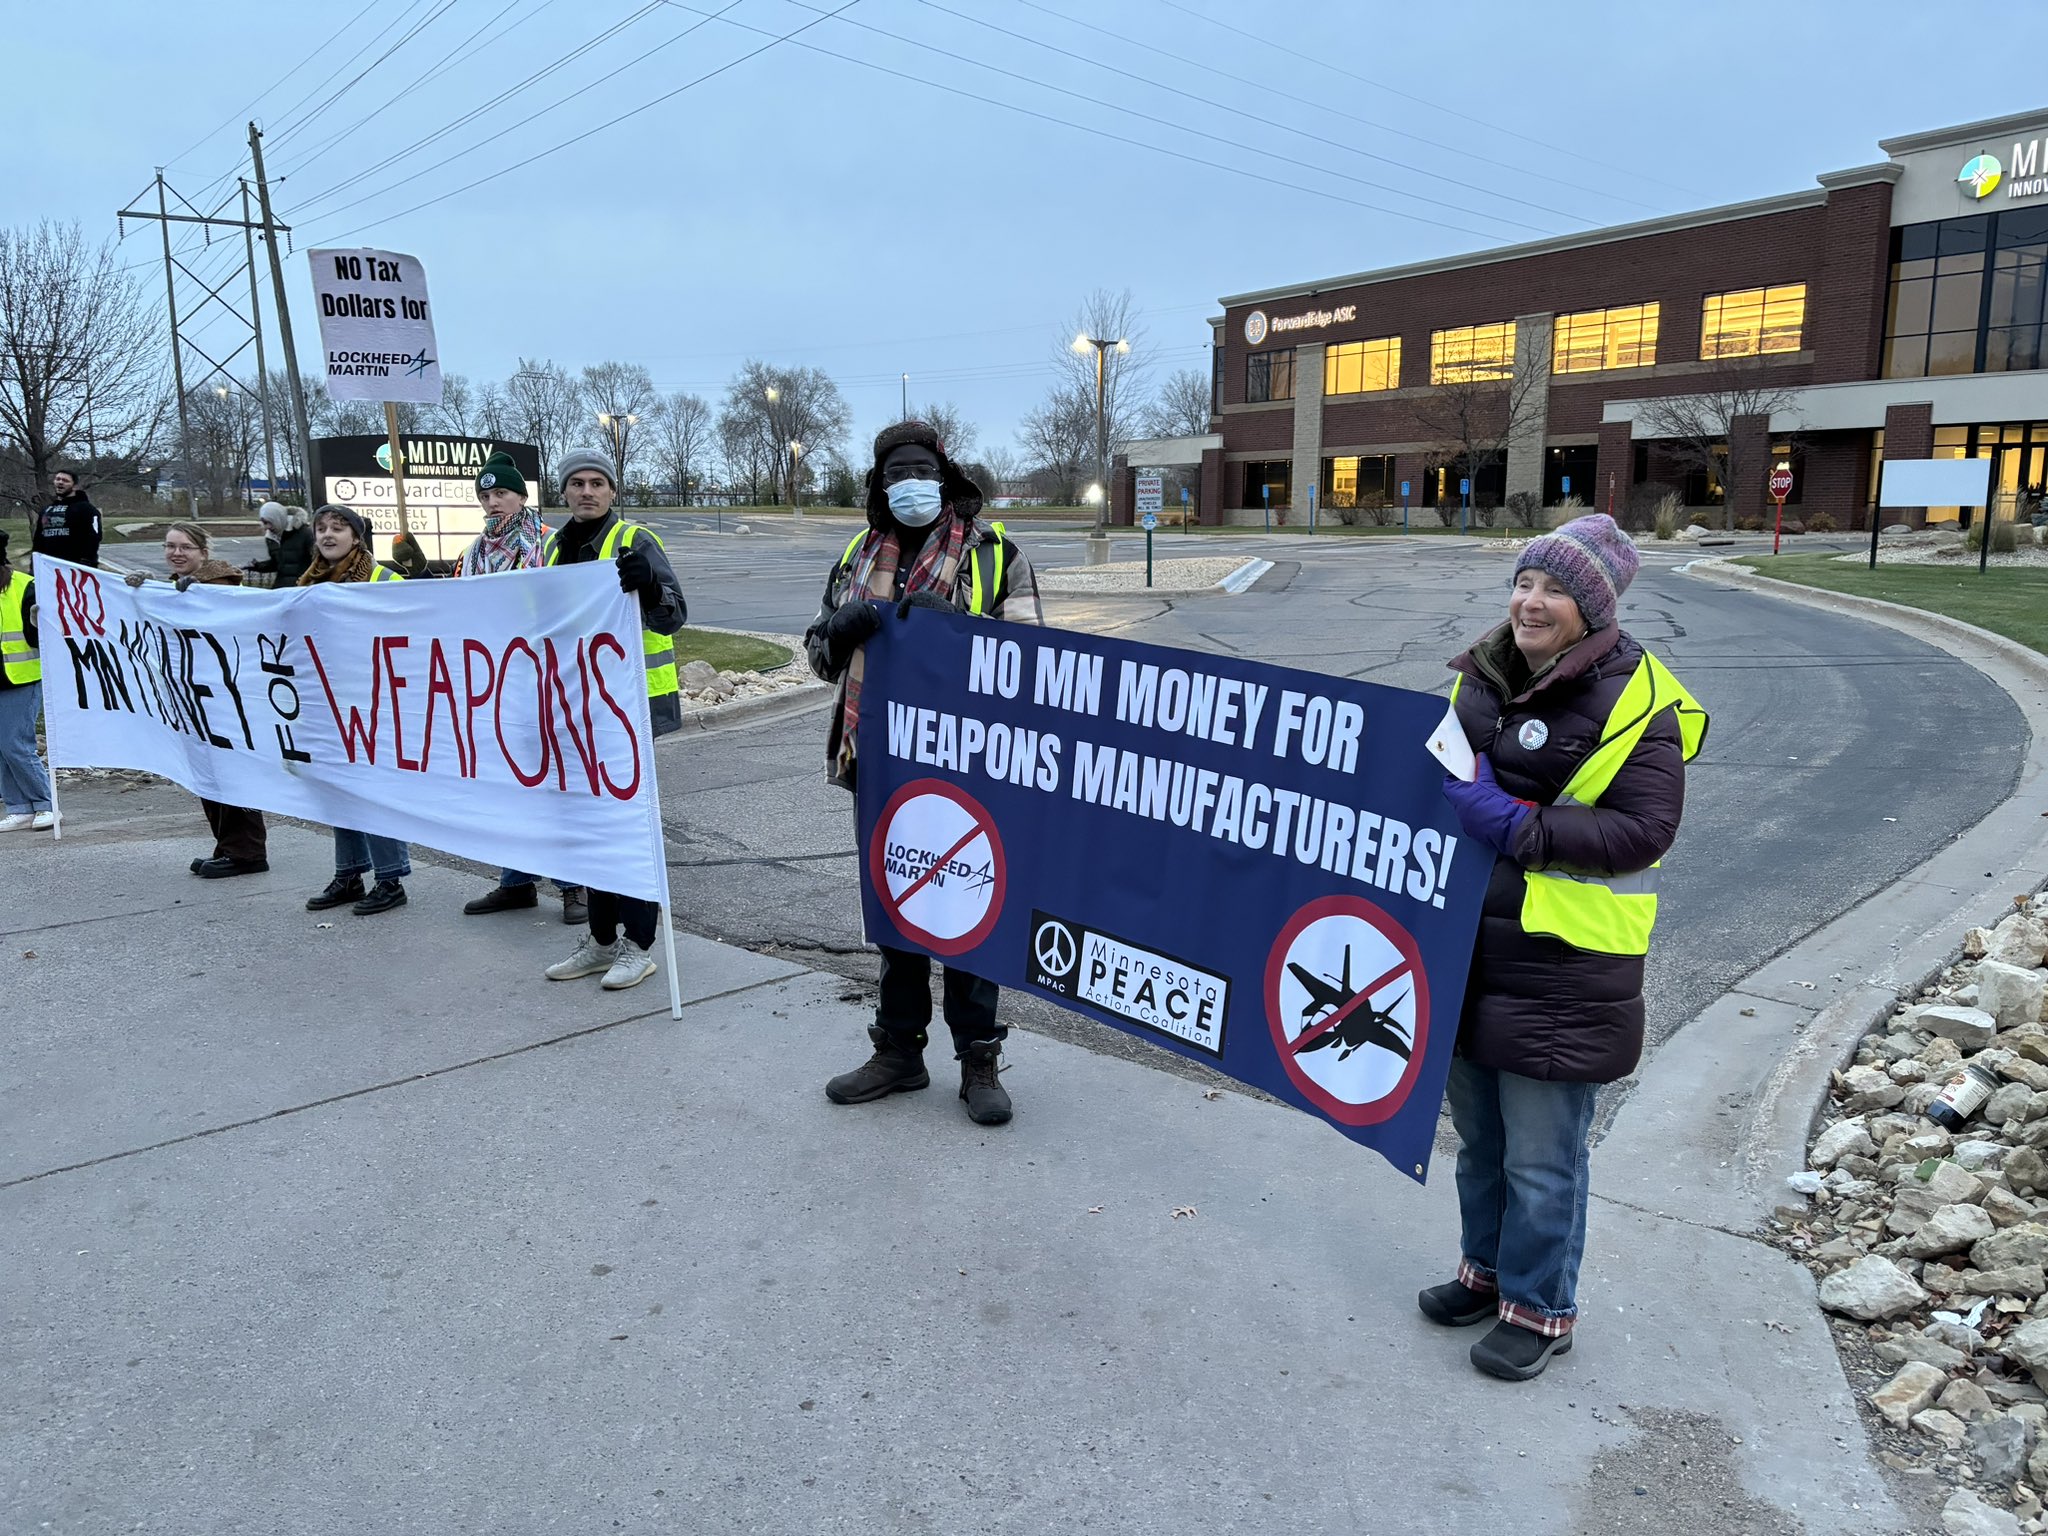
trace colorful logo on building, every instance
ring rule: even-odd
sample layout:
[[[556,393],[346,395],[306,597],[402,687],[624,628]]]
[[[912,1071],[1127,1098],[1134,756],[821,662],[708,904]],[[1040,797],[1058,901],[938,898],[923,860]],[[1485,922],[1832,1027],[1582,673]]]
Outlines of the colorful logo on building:
[[[1968,188],[1974,198],[1981,199],[1989,195],[1999,184],[2002,178],[2002,166],[1997,157],[1987,154],[1980,154],[1970,159],[1960,170],[1957,179],[1960,184]]]
[[[1256,346],[1263,342],[1268,333],[1268,320],[1263,310],[1254,310],[1246,318],[1244,328],[1245,338],[1248,344]]]

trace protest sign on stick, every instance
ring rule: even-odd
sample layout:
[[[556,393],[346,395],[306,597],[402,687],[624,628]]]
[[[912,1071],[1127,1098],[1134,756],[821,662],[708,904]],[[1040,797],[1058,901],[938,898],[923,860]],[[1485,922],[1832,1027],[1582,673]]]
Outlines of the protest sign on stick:
[[[1426,743],[1444,711],[1441,697],[1213,655],[915,609],[867,641],[858,733],[860,847],[865,929],[878,942],[926,952],[976,975],[1047,997],[1315,1113],[1419,1181],[1426,1173],[1492,854],[1463,841]]]
[[[132,589],[107,573],[35,556],[49,762],[57,766],[125,767],[156,773],[206,798],[419,843],[494,865],[521,868],[663,904],[670,902],[638,605],[607,561],[451,581],[326,584],[273,591],[153,582]],[[670,948],[671,1011],[680,1013],[679,982]]]
[[[400,533],[412,538],[404,497],[404,470],[396,406],[400,403],[440,404],[443,380],[423,267],[416,257],[376,249],[329,249],[309,250],[323,354],[323,384],[330,399],[383,402]]]

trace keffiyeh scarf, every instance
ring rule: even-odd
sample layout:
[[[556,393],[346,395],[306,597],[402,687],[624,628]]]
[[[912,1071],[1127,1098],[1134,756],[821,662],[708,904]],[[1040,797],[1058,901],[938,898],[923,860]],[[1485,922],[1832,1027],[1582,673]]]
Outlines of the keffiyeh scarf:
[[[841,601],[890,600],[928,590],[952,600],[967,546],[971,519],[958,516],[949,507],[919,550],[899,588],[898,576],[902,550],[899,536],[893,529],[885,533],[871,531],[854,554]],[[841,739],[838,748],[838,767],[843,773],[854,760],[864,655],[857,650],[845,673]]]
[[[500,518],[487,517],[484,531],[464,552],[456,564],[456,576],[471,576],[532,568],[541,566],[545,529],[539,513],[529,506]]]

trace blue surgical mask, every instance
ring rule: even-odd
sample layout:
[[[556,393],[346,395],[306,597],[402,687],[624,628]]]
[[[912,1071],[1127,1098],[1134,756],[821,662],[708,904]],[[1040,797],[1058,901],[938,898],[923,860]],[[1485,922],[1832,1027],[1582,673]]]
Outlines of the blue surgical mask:
[[[943,503],[942,489],[938,480],[910,479],[891,484],[885,489],[890,510],[897,521],[908,527],[920,528],[931,524],[941,512]]]

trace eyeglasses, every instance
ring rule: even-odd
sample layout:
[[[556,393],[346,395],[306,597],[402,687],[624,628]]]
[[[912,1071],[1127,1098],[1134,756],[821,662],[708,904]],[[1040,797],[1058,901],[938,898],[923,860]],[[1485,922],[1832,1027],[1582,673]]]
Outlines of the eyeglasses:
[[[939,467],[935,465],[911,463],[887,468],[882,472],[882,483],[890,485],[912,480],[939,480],[941,476]]]
[[[166,541],[164,548],[167,554],[175,553],[179,554],[196,553],[200,552],[198,546],[187,542],[174,542]]]

